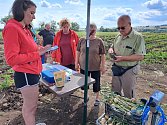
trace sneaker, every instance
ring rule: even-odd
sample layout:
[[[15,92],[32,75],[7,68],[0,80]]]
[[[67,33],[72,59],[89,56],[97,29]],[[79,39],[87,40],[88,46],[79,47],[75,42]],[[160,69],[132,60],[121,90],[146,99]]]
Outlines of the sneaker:
[[[94,106],[98,106],[100,103],[100,101],[96,99],[94,105]]]
[[[44,123],[38,123],[35,125],[47,125]]]

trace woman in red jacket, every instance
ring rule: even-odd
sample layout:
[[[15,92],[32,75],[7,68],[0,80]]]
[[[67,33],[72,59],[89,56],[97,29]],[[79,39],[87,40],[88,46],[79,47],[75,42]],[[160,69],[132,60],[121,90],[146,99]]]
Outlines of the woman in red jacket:
[[[23,103],[22,112],[24,120],[26,125],[35,125],[35,114],[37,106],[38,97],[39,91],[38,85],[39,81],[39,75],[42,70],[41,55],[45,53],[50,47],[51,46],[42,47],[44,48],[39,48],[35,42],[34,41],[31,33],[28,27],[29,24],[35,19],[36,5],[30,0],[15,0],[13,4],[12,9],[13,19],[9,20],[4,28],[3,32],[4,48],[6,62],[10,65],[15,72],[14,73],[14,79],[16,87],[20,90],[23,98]]]
[[[60,31],[56,33],[55,38],[54,36],[53,46],[57,45],[59,47],[58,50],[57,50],[52,53],[52,57],[53,61],[60,63],[60,64],[69,68],[75,70],[75,65],[76,49],[79,39],[78,36],[75,31],[71,30],[70,29],[70,21],[66,18],[65,18],[61,20],[59,24],[61,29]]]

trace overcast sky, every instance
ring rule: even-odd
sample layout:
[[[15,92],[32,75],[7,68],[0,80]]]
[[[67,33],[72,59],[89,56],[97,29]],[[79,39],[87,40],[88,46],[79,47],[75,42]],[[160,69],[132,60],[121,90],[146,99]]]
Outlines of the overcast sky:
[[[91,0],[91,22],[95,22],[99,28],[101,26],[112,28],[110,27],[117,27],[117,23],[116,22],[118,17],[123,14],[128,14],[131,16],[132,20],[132,26],[139,26],[154,25],[158,25],[167,24],[167,0]],[[81,26],[79,27],[85,27],[86,23],[87,0],[33,0],[34,2],[37,6],[36,18],[33,22],[34,26],[37,27],[39,26],[39,22],[44,21],[47,23],[51,21],[52,20],[59,22],[62,18],[66,17],[70,19],[71,21],[76,22]],[[12,4],[14,0],[0,0],[0,18],[7,16],[11,8]],[[0,25],[1,29],[4,25]]]

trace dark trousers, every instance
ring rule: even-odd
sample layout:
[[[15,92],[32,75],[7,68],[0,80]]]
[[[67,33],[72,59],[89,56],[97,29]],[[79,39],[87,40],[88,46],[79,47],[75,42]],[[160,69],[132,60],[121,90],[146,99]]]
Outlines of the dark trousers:
[[[95,83],[93,85],[93,92],[99,92],[100,90],[100,71],[88,71],[88,76],[92,75],[91,76],[91,78],[95,79]],[[80,73],[83,74],[85,74],[85,71],[81,69],[80,68]],[[80,88],[83,89],[83,88],[84,87]]]
[[[75,70],[75,65],[73,64],[71,64],[69,65],[64,66],[70,69]]]

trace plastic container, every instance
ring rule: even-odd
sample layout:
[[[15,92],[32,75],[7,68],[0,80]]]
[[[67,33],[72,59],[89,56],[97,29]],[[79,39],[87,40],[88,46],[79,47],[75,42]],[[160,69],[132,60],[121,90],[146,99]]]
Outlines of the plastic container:
[[[119,110],[113,107],[106,103],[105,104],[105,114],[106,114],[112,118],[115,118],[119,120],[120,121],[121,121],[126,124],[131,125],[145,125],[145,121],[146,122],[148,118],[149,108],[146,108],[141,115],[137,115],[133,109],[133,111],[128,113],[128,114],[124,112],[122,112]]]
[[[101,125],[100,121],[101,121],[102,118],[104,118],[105,114],[104,112],[96,121],[96,125]]]
[[[47,82],[52,84],[55,83],[54,76],[54,72],[61,71],[55,68],[51,68],[53,69],[50,69],[42,71],[41,75],[42,73],[42,78],[46,80]]]
[[[74,73],[78,73],[77,72],[66,67],[58,64],[53,64],[45,63],[47,64],[43,64],[43,70],[41,74],[42,74],[42,78],[48,82],[50,84],[56,83],[55,82],[54,77],[54,73],[57,72],[61,71],[65,71],[66,75],[65,81],[68,82],[66,81],[70,81],[71,75],[76,74]]]

